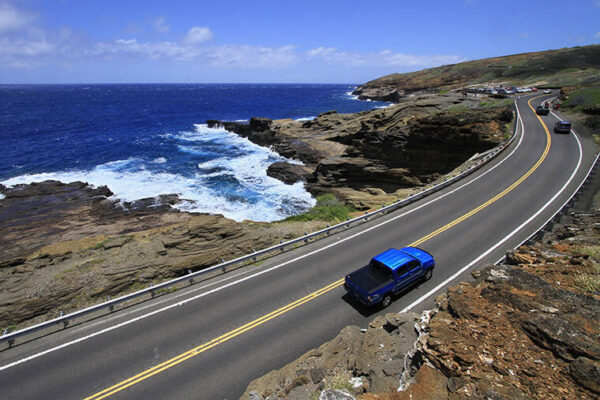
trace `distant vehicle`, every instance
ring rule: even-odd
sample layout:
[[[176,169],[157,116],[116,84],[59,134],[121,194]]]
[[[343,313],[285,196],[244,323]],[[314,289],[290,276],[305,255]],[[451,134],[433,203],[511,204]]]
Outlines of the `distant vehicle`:
[[[515,94],[515,91],[511,89],[505,89],[507,95],[508,94]]]
[[[345,290],[360,302],[368,306],[372,306],[380,303],[385,308],[391,303],[393,295],[408,288],[421,281],[430,279],[435,265],[433,256],[424,250],[414,247],[406,247],[401,249],[390,249],[376,256],[365,266],[353,272],[345,277]]]
[[[507,91],[508,90],[504,88],[501,88],[497,89],[497,92],[500,94],[508,94]]]
[[[535,87],[531,87],[531,89],[533,92],[537,92],[539,90]]]
[[[559,121],[555,123],[554,130],[555,133],[564,133],[569,134],[571,130],[571,123],[568,121]]]
[[[487,93],[492,94],[497,94],[500,93],[496,90],[492,89]]]
[[[547,89],[542,92],[545,94],[550,94],[551,92],[551,90],[549,89]]]
[[[549,108],[548,108],[543,105],[540,105],[536,107],[535,111],[537,115],[548,115],[550,111]]]

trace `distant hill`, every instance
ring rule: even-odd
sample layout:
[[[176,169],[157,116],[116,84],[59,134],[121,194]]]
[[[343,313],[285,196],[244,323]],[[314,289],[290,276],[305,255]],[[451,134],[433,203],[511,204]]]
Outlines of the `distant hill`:
[[[458,63],[409,73],[388,75],[361,85],[354,93],[362,99],[368,99],[397,102],[404,94],[415,92],[434,92],[455,89],[471,85],[492,83],[499,84],[532,85],[544,87],[580,87],[600,85],[600,45],[591,45],[519,54]]]

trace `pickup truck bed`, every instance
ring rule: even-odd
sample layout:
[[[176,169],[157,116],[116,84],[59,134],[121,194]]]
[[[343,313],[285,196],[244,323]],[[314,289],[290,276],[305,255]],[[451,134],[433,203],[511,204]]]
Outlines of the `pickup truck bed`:
[[[393,277],[389,274],[382,270],[382,268],[370,262],[368,265],[355,271],[349,275],[349,279],[366,292],[373,292],[378,290],[383,287],[393,283]]]

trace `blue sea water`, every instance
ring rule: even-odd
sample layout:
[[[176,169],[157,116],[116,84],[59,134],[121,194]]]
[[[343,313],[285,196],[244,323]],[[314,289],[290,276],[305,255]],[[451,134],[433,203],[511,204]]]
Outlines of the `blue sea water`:
[[[245,121],[252,117],[310,119],[324,111],[335,110],[345,113],[386,106],[386,103],[360,101],[350,95],[354,85],[228,84],[120,84],[116,85],[0,85],[0,183],[9,186],[52,179],[68,182],[79,180],[98,186],[107,185],[119,200],[129,201],[166,194],[175,193],[186,200],[176,207],[191,212],[219,213],[236,220],[274,221],[305,211],[314,204],[314,200],[304,189],[302,183],[287,185],[266,175],[266,169],[271,163],[285,159],[267,148],[260,147],[223,129],[211,129],[205,125],[207,119]]]

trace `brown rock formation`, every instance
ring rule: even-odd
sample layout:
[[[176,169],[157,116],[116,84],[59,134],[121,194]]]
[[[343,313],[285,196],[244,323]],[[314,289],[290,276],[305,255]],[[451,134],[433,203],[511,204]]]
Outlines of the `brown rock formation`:
[[[383,392],[395,389],[404,370],[404,354],[412,347],[417,335],[413,327],[419,318],[413,314],[386,314],[375,319],[364,333],[356,326],[345,327],[337,337],[318,348],[307,353],[294,362],[289,364],[281,369],[270,373],[250,383],[241,399],[307,399],[319,394],[323,389],[335,386],[345,386],[356,395],[365,391]],[[356,385],[353,389],[348,382],[350,378],[355,378]]]
[[[464,99],[457,95],[435,96],[423,95],[389,108],[372,110],[356,114],[323,113],[314,120],[305,122],[252,118],[248,124],[229,122],[209,121],[209,126],[221,125],[261,145],[269,145],[281,155],[303,161],[305,167],[280,163],[270,168],[270,175],[289,183],[306,178],[307,188],[313,194],[329,192],[361,209],[377,206],[400,197],[402,189],[418,186],[431,182],[459,166],[475,154],[483,152],[499,144],[507,134],[505,125],[513,119],[509,107],[482,108],[479,99],[474,98]]]
[[[280,239],[299,235],[316,227],[318,223],[292,223],[282,224],[238,223],[218,215],[208,215],[181,213],[167,206],[179,200],[174,196],[161,196],[156,199],[146,199],[131,203],[119,204],[107,197],[113,195],[106,187],[94,188],[80,182],[65,184],[53,180],[37,184],[20,185],[10,189],[1,188],[6,197],[0,203],[0,276],[0,327],[29,324],[55,316],[61,311],[68,312],[128,291],[148,286],[151,281],[159,281],[217,264],[223,259],[230,259],[278,243]]]

